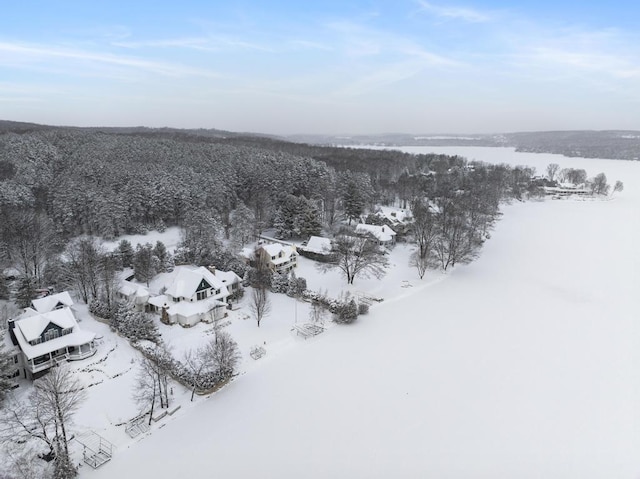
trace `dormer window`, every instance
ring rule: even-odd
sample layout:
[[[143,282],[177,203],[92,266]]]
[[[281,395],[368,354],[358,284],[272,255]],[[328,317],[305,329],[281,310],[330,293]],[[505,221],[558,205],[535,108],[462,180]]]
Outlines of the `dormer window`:
[[[48,341],[56,338],[59,337],[59,330],[55,329],[50,329],[44,333],[44,341]]]

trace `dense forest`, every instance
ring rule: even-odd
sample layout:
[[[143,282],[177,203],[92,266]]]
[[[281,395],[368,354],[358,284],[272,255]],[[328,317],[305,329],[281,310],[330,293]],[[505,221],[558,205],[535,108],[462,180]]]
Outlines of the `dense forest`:
[[[180,260],[202,264],[222,256],[218,250],[241,247],[263,229],[273,227],[281,238],[335,233],[339,228],[362,221],[376,204],[415,208],[417,199],[436,211],[443,222],[460,219],[479,245],[496,217],[500,201],[535,193],[532,169],[502,165],[470,164],[462,157],[439,155],[413,155],[391,151],[313,146],[262,136],[241,135],[213,130],[184,130],[133,128],[63,128],[4,122],[0,124],[0,218],[3,224],[1,264],[16,267],[39,286],[51,285],[56,254],[59,262],[73,258],[74,238],[97,236],[110,239],[122,235],[179,226],[185,231]],[[440,251],[440,263],[444,269],[452,262]]]

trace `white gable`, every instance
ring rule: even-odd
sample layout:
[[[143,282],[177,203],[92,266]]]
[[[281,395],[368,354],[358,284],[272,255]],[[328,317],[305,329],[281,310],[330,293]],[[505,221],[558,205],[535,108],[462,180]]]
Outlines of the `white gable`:
[[[396,234],[389,226],[382,226],[366,224],[358,224],[356,227],[356,233],[367,233],[371,234],[375,237],[382,242],[388,242],[392,241]]]
[[[53,310],[59,304],[68,307],[72,306],[74,303],[70,296],[68,292],[63,292],[51,295],[38,299],[32,300],[32,305],[35,310],[40,313],[45,313]]]
[[[31,341],[40,337],[40,336],[49,324],[52,323],[63,329],[73,328],[78,325],[70,309],[64,308],[45,313],[30,315],[16,321],[15,326],[22,334],[27,341]]]
[[[175,298],[181,297],[190,298],[195,294],[203,278],[213,289],[226,289],[225,284],[205,267],[185,266],[177,266],[172,273],[168,273],[164,278],[164,285],[157,289],[166,288],[166,294]]]

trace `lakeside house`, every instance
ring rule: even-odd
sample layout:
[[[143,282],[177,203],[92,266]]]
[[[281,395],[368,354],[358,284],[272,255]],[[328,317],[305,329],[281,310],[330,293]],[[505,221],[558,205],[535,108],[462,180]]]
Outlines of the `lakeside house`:
[[[175,266],[173,271],[159,274],[152,278],[147,287],[135,282],[131,278],[122,281],[119,291],[121,297],[126,298],[135,310],[144,311],[161,314],[164,320],[169,324],[179,324],[185,327],[190,327],[201,321],[210,322],[226,317],[229,302],[240,289],[241,279],[238,275],[231,271],[219,271],[214,268],[198,267],[190,265]]]
[[[9,321],[10,338],[14,349],[14,362],[18,371],[22,369],[25,378],[36,379],[42,376],[52,367],[63,361],[84,359],[96,353],[95,333],[82,330],[79,326],[72,309],[73,303],[68,292],[63,292],[32,301],[31,307],[27,308],[22,315]]]

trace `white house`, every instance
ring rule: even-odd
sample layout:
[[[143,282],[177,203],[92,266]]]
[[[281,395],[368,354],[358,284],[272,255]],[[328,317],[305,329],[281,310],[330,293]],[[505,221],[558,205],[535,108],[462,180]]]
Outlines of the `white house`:
[[[231,294],[226,284],[230,284],[232,291],[239,287],[240,279],[235,273],[221,272],[213,273],[205,267],[185,266],[177,266],[172,272],[159,274],[149,284],[149,296],[147,310],[160,313],[166,309],[169,324],[177,323],[188,328],[201,321],[208,322],[222,318],[226,315],[227,301]]]
[[[256,250],[255,255],[257,260],[264,261],[273,272],[283,273],[287,273],[294,268],[297,267],[297,258],[298,254],[294,245],[290,245],[277,243],[260,245]]]
[[[62,361],[84,359],[96,353],[95,338],[95,333],[84,331],[79,327],[71,308],[73,302],[67,292],[32,301],[32,307],[26,309],[21,316],[9,322],[11,341],[20,348],[20,362],[23,369],[25,378],[35,379],[45,374],[48,369]]]
[[[378,242],[379,246],[391,246],[395,244],[396,240],[396,235],[395,231],[388,226],[384,225],[382,226],[366,224],[358,224],[355,230],[357,234],[369,234],[373,236]]]

